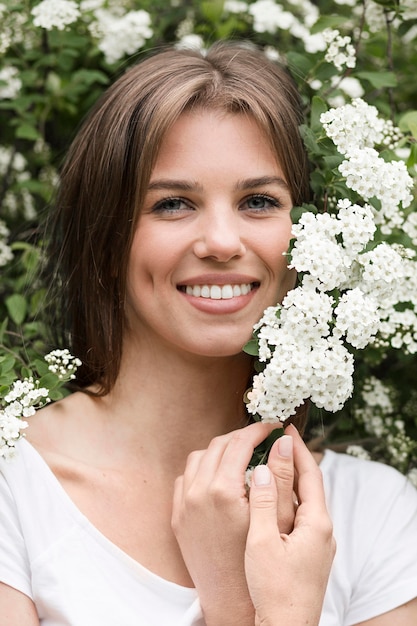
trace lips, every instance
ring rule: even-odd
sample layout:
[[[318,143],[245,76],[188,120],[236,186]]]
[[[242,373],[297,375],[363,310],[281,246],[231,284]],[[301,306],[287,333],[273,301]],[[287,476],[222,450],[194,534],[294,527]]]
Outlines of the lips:
[[[226,300],[241,296],[246,295],[259,285],[259,283],[242,283],[238,284],[222,284],[224,285],[212,284],[192,285],[180,286],[179,289],[187,294],[196,298],[203,298],[217,300]]]

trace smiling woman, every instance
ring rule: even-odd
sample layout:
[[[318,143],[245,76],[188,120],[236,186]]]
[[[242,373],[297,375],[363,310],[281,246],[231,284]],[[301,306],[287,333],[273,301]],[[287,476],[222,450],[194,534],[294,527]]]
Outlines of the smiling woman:
[[[237,355],[251,335],[253,321],[259,319],[266,307],[280,300],[294,284],[294,275],[288,270],[285,255],[291,234],[291,196],[276,156],[254,120],[246,114],[224,113],[194,107],[192,111],[183,113],[167,132],[154,166],[133,241],[127,275],[127,318],[129,322],[129,336],[128,349],[143,351],[140,337],[152,338],[153,348],[186,350],[194,354],[217,356]]]
[[[128,259],[139,216],[153,210],[155,215],[166,216],[177,211],[179,197],[192,186],[196,192],[201,181],[193,179],[181,169],[174,172],[172,158],[169,180],[152,170],[157,158],[162,163],[159,151],[167,138],[178,152],[172,129],[175,123],[179,130],[184,121],[178,121],[184,112],[198,122],[197,110],[211,111],[211,120],[233,113],[252,126],[251,149],[256,151],[248,156],[253,164],[262,143],[260,130],[273,158],[269,171],[257,170],[257,176],[274,176],[277,198],[299,204],[309,197],[308,177],[309,171],[305,151],[298,129],[302,119],[299,96],[287,72],[253,50],[243,47],[238,50],[217,44],[205,58],[198,52],[169,50],[153,56],[130,70],[115,83],[98,103],[74,142],[62,173],[55,230],[51,238],[52,289],[63,281],[67,289],[55,289],[53,312],[60,311],[59,318],[68,322],[51,325],[58,331],[57,345],[68,342],[68,329],[71,334],[74,351],[84,363],[78,372],[79,385],[99,384],[105,393],[114,383],[119,368],[125,319],[120,302],[124,301]],[[218,162],[229,143],[218,137],[217,144],[211,146]],[[241,201],[250,194],[259,195],[265,188],[265,179],[240,195]],[[200,170],[205,160],[201,142],[196,138],[193,149],[200,162]],[[235,172],[236,195],[241,187],[258,181],[243,181],[242,175]],[[229,238],[228,228],[223,228],[222,239]],[[253,180],[256,171],[249,170],[246,176]],[[228,150],[236,149],[237,136]],[[165,149],[165,162],[169,157],[169,151]],[[206,122],[206,136],[211,133]],[[85,282],[80,276],[89,276]]]
[[[10,465],[0,460],[0,626],[115,626],[300,626],[350,626],[357,624],[416,624],[417,546],[416,538],[417,496],[412,487],[392,469],[329,452],[315,459],[293,425],[273,444],[267,464],[255,468],[249,492],[246,471],[254,450],[277,425],[251,423],[243,400],[253,372],[253,358],[241,350],[265,308],[283,299],[296,280],[284,257],[291,235],[291,208],[308,198],[308,166],[298,127],[302,118],[298,94],[285,71],[248,46],[218,44],[204,54],[172,50],[153,55],[120,77],[97,104],[76,137],[63,168],[50,237],[50,286],[56,327],[83,363],[77,373],[75,393],[31,416],[26,439],[17,442],[18,458]],[[335,558],[332,518],[339,548]]]

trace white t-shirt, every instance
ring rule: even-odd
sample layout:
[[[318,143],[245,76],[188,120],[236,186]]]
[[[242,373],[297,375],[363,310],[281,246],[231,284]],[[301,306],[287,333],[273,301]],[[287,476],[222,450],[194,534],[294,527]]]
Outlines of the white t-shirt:
[[[147,570],[102,535],[76,507],[42,458],[25,439],[18,443],[18,457],[10,462],[0,461],[0,580],[34,599],[42,626],[204,626],[197,595],[194,589],[185,588],[163,579]],[[392,609],[417,596],[417,490],[392,468],[327,451],[321,464],[338,547],[330,579],[320,626],[349,626]]]

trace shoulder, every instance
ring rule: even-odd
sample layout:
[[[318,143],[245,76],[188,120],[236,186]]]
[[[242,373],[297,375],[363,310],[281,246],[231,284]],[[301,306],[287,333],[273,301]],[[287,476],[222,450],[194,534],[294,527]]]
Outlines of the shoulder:
[[[80,437],[80,432],[85,433],[86,438],[88,433],[89,418],[94,412],[94,399],[88,395],[81,392],[76,392],[39,410],[28,419],[28,427],[25,432],[26,439],[43,455],[56,454],[70,457],[72,448],[76,450],[81,445],[84,438]]]
[[[360,459],[344,454],[327,451],[320,465],[323,475],[327,501],[330,513],[336,526],[345,529],[351,525],[355,524],[355,533],[370,532],[375,538],[378,533],[396,535],[402,531],[407,534],[410,540],[417,541],[417,490],[404,475],[392,467],[382,463]]]
[[[393,468],[384,464],[360,459],[348,455],[327,451],[320,465],[322,470],[329,513],[333,521],[337,549],[326,595],[323,624],[356,624],[375,617],[393,609],[415,597],[417,581],[417,491],[406,477]]]
[[[390,490],[410,490],[417,495],[417,491],[411,484],[406,477],[394,468],[388,465],[379,462],[361,459],[352,456],[347,454],[336,453],[330,450],[326,450],[320,465],[326,486],[333,491],[336,488],[344,487],[344,490],[359,492],[368,492],[374,490],[387,493]],[[379,489],[383,483],[384,490]]]

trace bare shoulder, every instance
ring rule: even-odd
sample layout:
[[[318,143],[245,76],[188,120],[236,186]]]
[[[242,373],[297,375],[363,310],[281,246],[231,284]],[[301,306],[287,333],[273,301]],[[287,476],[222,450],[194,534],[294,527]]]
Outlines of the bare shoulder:
[[[27,440],[42,454],[60,454],[70,456],[77,439],[79,448],[80,438],[80,429],[88,439],[89,422],[94,420],[94,414],[96,410],[94,399],[88,395],[81,392],[76,392],[59,401],[52,403],[37,411],[33,416],[28,419],[28,427],[25,432]]]

